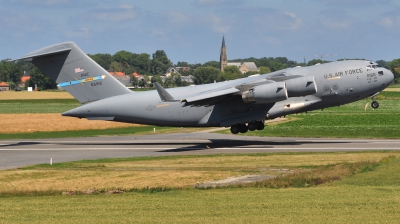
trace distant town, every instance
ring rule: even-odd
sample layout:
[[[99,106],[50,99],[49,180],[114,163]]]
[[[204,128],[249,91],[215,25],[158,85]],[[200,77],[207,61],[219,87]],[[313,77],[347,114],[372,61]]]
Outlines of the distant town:
[[[316,64],[330,62],[322,56],[308,61],[298,62],[289,60],[285,57],[271,57],[238,59],[228,60],[228,52],[224,37],[222,37],[222,42],[220,50],[220,61],[209,61],[203,64],[198,63],[194,64],[190,64],[184,61],[180,61],[175,64],[172,63],[163,50],[158,50],[150,56],[146,53],[137,54],[123,50],[118,52],[113,55],[107,54],[88,54],[88,56],[94,60],[114,77],[126,86],[133,89],[138,88],[154,88],[153,83],[157,82],[161,84],[166,88],[192,85],[196,85],[235,79],[257,74],[264,74],[291,67],[302,66],[310,66]],[[9,58],[0,62],[0,91],[40,90],[57,89],[57,84],[42,74],[40,70],[30,63],[21,61],[15,62],[9,62]],[[395,76],[394,84],[400,83],[400,59],[395,59],[391,61],[377,60],[378,65],[391,70]],[[338,60],[350,60],[344,58]],[[359,60],[368,60],[360,58]]]

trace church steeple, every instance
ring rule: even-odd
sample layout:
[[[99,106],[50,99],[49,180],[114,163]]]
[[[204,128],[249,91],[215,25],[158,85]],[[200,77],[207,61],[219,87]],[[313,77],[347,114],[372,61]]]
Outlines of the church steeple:
[[[223,35],[221,50],[220,57],[220,69],[223,73],[225,67],[227,66],[228,61],[227,57],[226,48],[224,37]]]

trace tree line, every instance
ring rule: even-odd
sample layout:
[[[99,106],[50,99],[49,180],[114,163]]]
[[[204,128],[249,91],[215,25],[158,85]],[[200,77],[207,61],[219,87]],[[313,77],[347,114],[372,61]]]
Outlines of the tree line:
[[[152,83],[157,82],[167,87],[185,86],[191,84],[181,80],[181,76],[185,76],[192,75],[194,84],[203,84],[243,78],[258,73],[263,74],[291,67],[300,66],[310,66],[319,63],[326,63],[330,61],[319,59],[315,59],[311,60],[306,63],[302,62],[301,63],[287,59],[286,57],[277,57],[249,58],[229,60],[229,62],[254,62],[261,71],[253,71],[242,74],[236,66],[229,66],[225,67],[224,72],[219,71],[220,65],[219,61],[209,61],[202,64],[198,63],[193,64],[183,61],[173,64],[166,54],[163,50],[158,50],[150,56],[149,54],[145,53],[138,54],[123,50],[113,54],[88,54],[88,56],[108,71],[121,72],[131,76],[132,85],[143,87],[153,87]],[[0,61],[0,82],[8,82],[12,89],[17,87],[25,71],[29,73],[31,77],[26,83],[25,87],[37,85],[39,90],[56,89],[57,87],[56,83],[48,78],[39,71],[32,63],[20,61],[16,62],[9,62],[9,59]],[[395,76],[395,83],[400,83],[400,59],[395,59],[391,61],[378,60],[377,63],[381,66],[391,70]],[[161,76],[165,74],[170,67],[190,67],[189,71],[172,71],[171,75],[162,80]],[[137,80],[132,74],[135,72],[145,77],[141,80]]]

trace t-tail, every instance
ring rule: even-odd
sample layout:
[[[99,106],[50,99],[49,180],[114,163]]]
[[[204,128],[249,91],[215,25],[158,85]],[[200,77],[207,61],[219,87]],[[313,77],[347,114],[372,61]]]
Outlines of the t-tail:
[[[103,68],[89,57],[73,42],[66,42],[46,47],[28,54],[17,60],[29,61],[39,68],[44,74],[56,82],[61,87],[67,91],[81,103],[85,103],[123,94],[133,93],[121,83],[113,77]]]

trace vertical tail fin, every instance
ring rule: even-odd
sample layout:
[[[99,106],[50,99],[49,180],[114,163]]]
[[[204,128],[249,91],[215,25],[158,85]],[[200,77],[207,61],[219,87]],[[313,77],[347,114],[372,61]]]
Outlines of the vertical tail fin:
[[[17,60],[31,61],[36,66],[47,76],[56,82],[61,87],[67,91],[79,101],[79,102],[84,103],[119,95],[130,93],[133,93],[121,83],[113,77],[104,69],[89,57],[73,42],[66,42],[46,47],[28,54]]]

